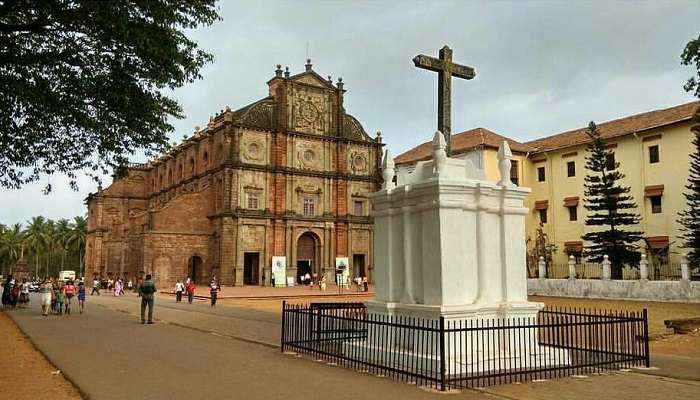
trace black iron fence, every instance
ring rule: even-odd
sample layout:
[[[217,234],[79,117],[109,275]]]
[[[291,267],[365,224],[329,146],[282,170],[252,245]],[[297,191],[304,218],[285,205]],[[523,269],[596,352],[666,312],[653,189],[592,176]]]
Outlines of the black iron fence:
[[[545,308],[532,317],[500,319],[480,319],[436,320],[368,313],[363,303],[313,303],[309,305],[294,305],[283,303],[282,318],[281,351],[303,354],[324,362],[341,365],[364,372],[445,390],[462,387],[477,387],[528,380],[557,378],[569,375],[581,375],[605,370],[649,365],[647,309],[637,312]]]

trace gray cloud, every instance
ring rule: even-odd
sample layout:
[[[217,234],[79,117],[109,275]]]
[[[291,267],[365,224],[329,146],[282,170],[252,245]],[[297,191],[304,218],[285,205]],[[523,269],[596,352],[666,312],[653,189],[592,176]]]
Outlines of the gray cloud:
[[[292,73],[303,71],[308,41],[315,70],[323,76],[343,77],[347,88],[346,107],[371,133],[380,130],[394,155],[430,138],[436,127],[436,74],[414,68],[411,59],[418,53],[435,55],[443,43],[453,47],[455,61],[476,67],[477,78],[470,81],[456,80],[453,85],[453,133],[479,126],[523,141],[583,126],[590,120],[603,121],[693,100],[681,86],[693,70],[680,66],[679,55],[689,39],[700,33],[700,5],[696,0],[635,2],[623,1],[508,1],[370,2],[310,1],[264,2],[257,4],[224,0],[220,4],[223,21],[208,28],[190,32],[204,48],[215,53],[216,61],[202,70],[203,79],[173,93],[181,101],[188,118],[175,122],[178,131],[171,136],[176,141],[225,107],[238,108],[267,95],[265,82],[274,75],[275,64],[289,65]],[[85,178],[77,194],[63,185],[65,179],[53,177],[54,193],[46,197],[39,191],[46,181],[15,191],[0,190],[0,221],[7,223],[22,221],[35,214],[66,218],[84,212],[83,198],[96,187]]]

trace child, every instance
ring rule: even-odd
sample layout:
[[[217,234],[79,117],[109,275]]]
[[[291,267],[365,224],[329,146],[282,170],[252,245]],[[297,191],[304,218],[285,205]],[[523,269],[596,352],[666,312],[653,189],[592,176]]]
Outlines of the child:
[[[84,305],[86,294],[86,290],[83,282],[79,282],[78,286],[78,290],[77,299],[78,297],[79,311],[81,315],[83,313]]]
[[[63,313],[63,307],[66,299],[63,285],[62,284],[57,288],[56,295],[56,305],[57,313],[60,315],[64,314]]]

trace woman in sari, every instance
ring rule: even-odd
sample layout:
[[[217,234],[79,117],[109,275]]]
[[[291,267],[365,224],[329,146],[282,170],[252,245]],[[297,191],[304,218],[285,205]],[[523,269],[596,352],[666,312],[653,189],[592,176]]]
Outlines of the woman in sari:
[[[122,290],[123,288],[122,283],[120,279],[117,279],[114,283],[114,296],[119,296],[122,294]]]

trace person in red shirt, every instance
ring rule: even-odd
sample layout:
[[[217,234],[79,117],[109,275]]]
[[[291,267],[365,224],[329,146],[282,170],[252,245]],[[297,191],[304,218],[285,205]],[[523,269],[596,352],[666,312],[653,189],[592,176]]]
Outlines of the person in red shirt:
[[[193,297],[195,292],[196,286],[193,280],[190,280],[186,287],[186,291],[188,299],[188,303],[192,305]]]
[[[68,282],[64,287],[64,292],[66,296],[65,310],[65,314],[70,314],[70,309],[71,301],[75,294],[76,289],[73,283],[73,281],[68,281]]]

